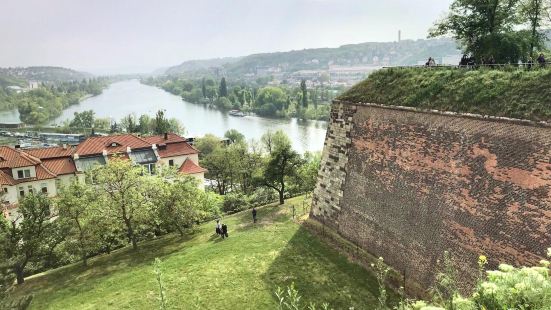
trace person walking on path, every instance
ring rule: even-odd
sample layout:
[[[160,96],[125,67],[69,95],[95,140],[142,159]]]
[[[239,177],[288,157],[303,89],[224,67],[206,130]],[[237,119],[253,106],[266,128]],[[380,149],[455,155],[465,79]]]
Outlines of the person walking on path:
[[[257,221],[257,211],[255,207],[253,207],[252,212],[253,219],[253,223],[256,223]]]
[[[223,239],[229,237],[228,233],[228,229],[226,224],[222,224],[221,228],[222,232],[222,237]]]
[[[222,235],[222,226],[220,222],[220,219],[217,219],[216,222],[216,234],[218,235]]]

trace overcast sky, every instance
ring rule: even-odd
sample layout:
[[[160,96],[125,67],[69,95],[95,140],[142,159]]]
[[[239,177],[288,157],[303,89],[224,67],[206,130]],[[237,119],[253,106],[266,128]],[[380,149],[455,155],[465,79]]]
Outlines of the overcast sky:
[[[411,39],[425,38],[428,29],[436,19],[444,14],[452,0],[97,0],[0,0],[0,66],[56,65],[98,73],[115,73],[146,72],[161,67],[175,65],[187,60],[229,56],[239,56],[262,52],[283,51],[315,47],[335,47],[345,44],[372,41],[396,41],[398,29],[402,29],[402,38]]]

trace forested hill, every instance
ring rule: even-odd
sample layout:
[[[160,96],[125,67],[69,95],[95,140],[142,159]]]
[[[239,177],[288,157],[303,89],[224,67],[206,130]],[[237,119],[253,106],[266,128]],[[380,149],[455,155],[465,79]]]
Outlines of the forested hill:
[[[30,81],[51,82],[80,81],[83,79],[87,79],[92,77],[92,75],[87,73],[61,67],[39,66],[33,67],[20,67],[0,68],[0,77],[7,78]]]
[[[455,41],[448,39],[421,40],[405,40],[398,42],[372,42],[346,45],[336,48],[322,48],[308,49],[285,52],[255,54],[239,58],[228,58],[194,61],[187,61],[177,66],[166,69],[165,74],[174,75],[199,71],[214,67],[223,67],[226,73],[238,75],[249,73],[254,73],[258,67],[277,67],[284,71],[291,72],[301,70],[327,69],[329,64],[347,66],[367,65],[377,63],[391,65],[412,65],[429,57],[439,58],[458,53]]]

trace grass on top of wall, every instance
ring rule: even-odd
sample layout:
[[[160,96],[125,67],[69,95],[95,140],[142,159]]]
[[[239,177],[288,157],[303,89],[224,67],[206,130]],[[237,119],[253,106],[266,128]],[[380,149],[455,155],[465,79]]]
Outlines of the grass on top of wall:
[[[524,70],[516,68],[502,69],[490,69],[484,68],[475,70],[450,68],[389,68],[375,72],[364,81],[359,83],[343,94],[337,99],[353,103],[369,103],[413,107],[417,108],[466,113],[473,113],[485,115],[542,121],[551,120],[551,69],[543,68],[534,68],[530,70]]]

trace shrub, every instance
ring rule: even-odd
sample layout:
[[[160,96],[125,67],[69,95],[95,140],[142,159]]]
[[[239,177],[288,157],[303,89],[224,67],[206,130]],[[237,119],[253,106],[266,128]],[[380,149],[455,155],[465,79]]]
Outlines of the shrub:
[[[238,193],[228,193],[228,194],[224,196],[223,208],[223,212],[228,213],[234,213],[247,209],[249,206],[249,202],[247,198],[244,194]]]

